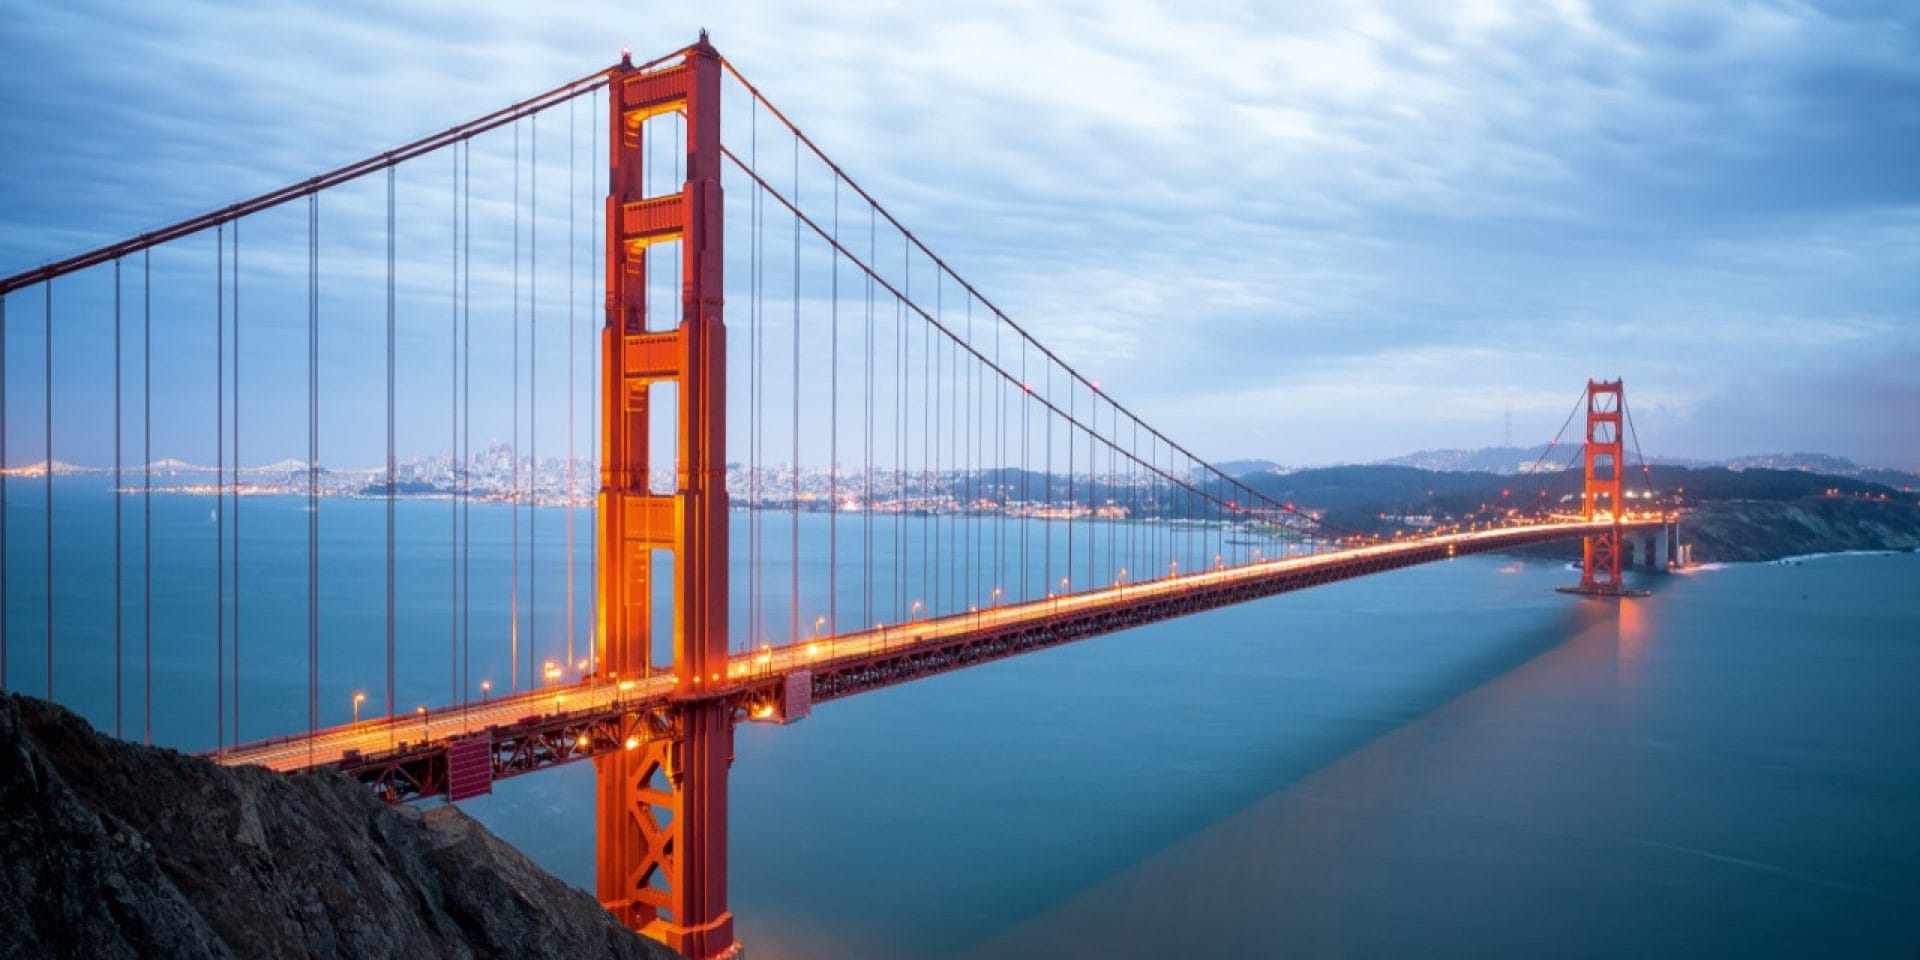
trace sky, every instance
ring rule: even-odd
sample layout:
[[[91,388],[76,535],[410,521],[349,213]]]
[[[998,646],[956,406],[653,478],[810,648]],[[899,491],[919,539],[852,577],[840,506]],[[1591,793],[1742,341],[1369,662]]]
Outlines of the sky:
[[[1003,309],[1144,417],[1209,459],[1266,458],[1291,465],[1367,461],[1425,448],[1490,446],[1535,443],[1550,438],[1588,378],[1623,378],[1647,454],[1708,458],[1777,451],[1823,451],[1882,466],[1920,465],[1920,7],[1908,3],[1666,2],[991,3],[411,4],[0,3],[0,273],[8,273],[228,203],[429,133],[607,65],[627,46],[639,60],[683,46],[704,26],[718,48],[855,177]],[[9,462],[38,460],[40,290],[9,296]],[[102,339],[103,294],[79,284],[61,300],[55,378],[97,388]],[[248,278],[249,350],[288,356],[301,341],[292,295]],[[267,242],[242,249],[251,269],[303,271],[301,251]],[[434,170],[404,172],[407,207],[435,217]],[[408,445],[431,451],[446,413],[423,396]],[[247,390],[293,393],[270,360],[257,360]],[[99,388],[56,402],[63,416],[100,413]],[[382,187],[370,184],[331,210],[373,211]],[[270,431],[249,449],[278,458],[301,448]],[[371,436],[350,408],[328,436]],[[538,133],[551,164],[567,131],[553,125]],[[367,461],[373,446],[355,442],[337,459]],[[256,231],[297,230],[302,212]],[[341,336],[347,363],[366,345]]]

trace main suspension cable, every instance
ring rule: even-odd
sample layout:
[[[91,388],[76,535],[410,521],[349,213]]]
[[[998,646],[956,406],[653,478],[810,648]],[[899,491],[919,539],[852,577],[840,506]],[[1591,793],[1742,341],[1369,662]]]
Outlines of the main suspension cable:
[[[843,245],[791,201],[770,185],[748,163],[723,146],[722,154],[758,185],[761,191],[779,202],[850,262],[871,276],[874,282],[895,298],[903,309],[910,311],[935,330],[964,349],[980,362],[1003,377],[1013,379],[1012,373],[994,363],[974,346],[963,341],[957,334],[911,298],[911,277],[910,270],[902,286],[895,286]],[[1164,468],[1149,466],[1167,481],[1185,490],[1191,495],[1205,501],[1212,501],[1235,512],[1245,512],[1236,504],[1230,504],[1218,496]],[[1029,386],[1027,393],[1071,429],[1087,430],[1087,425],[1071,415],[1052,399],[1050,387],[1045,396],[1035,396]],[[1196,466],[1206,466],[1205,462],[1158,433],[1152,426],[1142,421],[1142,426],[1169,446],[1170,452],[1177,452]],[[1276,503],[1273,509],[1300,517],[1318,526],[1335,528],[1339,526],[1312,516],[1289,505]],[[1030,338],[1022,338],[1049,358],[1048,369],[1049,379],[1056,365],[1070,377],[1077,378],[1076,374]],[[1252,490],[1236,480],[1229,480],[1232,484],[1246,490],[1263,501],[1272,501],[1265,495]],[[1122,450],[1123,455],[1138,460],[1137,452]],[[1054,445],[1049,438],[1047,443],[1049,456]],[[1125,408],[1116,403],[1115,407],[1125,414]]]
[[[939,271],[953,278],[964,290],[978,299],[999,319],[1040,350],[1050,360],[1058,364],[1074,379],[1091,387],[1091,382],[1035,338],[970,283],[964,279],[830,158],[729,61],[722,57],[722,66],[747,90],[752,104],[761,105],[838,178],[844,181],[932,262]],[[1228,477],[1210,464],[1194,455],[1142,419],[1141,424],[1152,434],[1189,457],[1223,482],[1237,488],[1252,500],[1268,503],[1268,509],[1284,511],[1313,524],[1323,523],[1320,519],[1272,500],[1236,478]],[[1140,420],[1136,414],[1116,402],[1116,409],[1130,418]]]

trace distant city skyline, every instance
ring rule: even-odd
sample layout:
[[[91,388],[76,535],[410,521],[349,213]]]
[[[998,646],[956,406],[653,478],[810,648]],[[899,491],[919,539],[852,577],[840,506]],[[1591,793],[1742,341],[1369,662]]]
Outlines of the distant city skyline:
[[[1545,440],[1589,377],[1624,377],[1649,454],[1715,460],[1769,451],[1815,450],[1878,466],[1920,468],[1920,250],[1920,10],[1888,4],[1702,2],[1658,5],[1481,3],[1445,8],[1377,1],[1308,8],[1229,3],[1188,10],[1139,3],[1021,6],[839,3],[648,9],[598,2],[540,12],[444,3],[259,10],[188,0],[149,8],[88,2],[14,9],[0,41],[0,112],[11,138],[0,163],[0,274],[222,205],[396,144],[613,62],[624,45],[645,58],[711,29],[715,43],[965,276],[1133,409],[1208,459],[1265,458],[1292,464],[1377,461],[1416,450],[1499,445],[1511,410],[1515,443]],[[570,382],[576,447],[590,444],[596,317],[592,182],[564,183],[566,149],[590,155],[591,116],[540,121],[539,267],[523,266],[524,308],[540,315],[539,406],[521,426],[563,449]],[[370,181],[326,203],[322,462],[383,461],[378,365],[380,278],[342,250],[379,248],[380,184]],[[302,343],[300,213],[247,222],[243,239],[243,459],[304,456]],[[157,390],[155,454],[213,460],[212,238],[155,254],[155,326],[180,340],[156,344]],[[110,462],[110,281],[96,272],[55,286],[58,460]],[[402,235],[402,322],[401,445],[417,451],[449,433],[444,250],[428,225]],[[495,229],[475,251],[475,431],[507,434],[509,238]],[[7,297],[7,463],[40,461],[41,290]],[[446,166],[402,169],[402,211],[444,226]],[[475,184],[505,184],[506,142],[475,150]],[[133,398],[122,453],[140,442]],[[141,264],[126,263],[129,305]]]

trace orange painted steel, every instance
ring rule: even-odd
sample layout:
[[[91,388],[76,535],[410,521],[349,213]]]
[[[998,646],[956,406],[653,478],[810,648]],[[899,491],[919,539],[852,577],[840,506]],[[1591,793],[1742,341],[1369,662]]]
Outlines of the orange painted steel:
[[[1612,519],[1612,526],[1602,532],[1584,537],[1582,574],[1577,591],[1598,594],[1619,594],[1623,592],[1621,577],[1622,545],[1621,526],[1625,510],[1623,495],[1624,470],[1623,405],[1623,381],[1588,381],[1585,435],[1583,519]]]
[[[655,551],[671,555],[672,695],[657,737],[597,755],[598,896],[621,921],[697,960],[737,951],[726,896],[727,793],[735,704],[718,689],[727,669],[727,496],[725,486],[725,333],[723,321],[723,207],[720,142],[720,58],[703,36],[679,64],[651,71],[624,62],[610,73],[606,317],[602,335],[602,471],[597,504],[599,672],[614,682],[653,675]],[[648,118],[673,113],[686,117],[686,179],[674,193],[650,197],[645,194]],[[677,241],[682,281],[677,326],[649,331],[646,263],[650,250]],[[651,488],[652,387],[675,386],[677,450],[672,494],[655,494]]]

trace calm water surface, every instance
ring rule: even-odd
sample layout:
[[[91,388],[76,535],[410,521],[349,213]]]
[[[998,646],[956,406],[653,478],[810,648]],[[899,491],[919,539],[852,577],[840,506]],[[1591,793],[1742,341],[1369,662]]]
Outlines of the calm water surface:
[[[1655,595],[1623,603],[1576,600],[1550,591],[1571,576],[1556,564],[1472,557],[1249,604],[832,703],[794,727],[741,726],[733,775],[731,893],[741,935],[755,958],[1093,956],[1585,957],[1590,956],[1920,956],[1920,555],[1827,557],[1794,565],[1736,565],[1644,580]],[[304,516],[297,499],[243,501],[243,738],[305,726]],[[197,749],[213,742],[212,523],[204,498],[156,498],[156,561],[155,739]],[[56,500],[56,695],[111,730],[111,498],[62,489]],[[383,506],[337,501],[323,505],[327,710],[342,713],[353,689],[379,689],[383,656]],[[446,504],[401,503],[400,704],[445,701],[450,691]],[[592,887],[592,768],[579,765],[512,781],[467,808],[567,882]],[[38,491],[10,492],[9,685],[39,693],[44,669]],[[475,663],[467,682],[507,676],[495,628],[505,617],[507,510],[475,508]],[[541,513],[541,649],[564,651],[564,515]],[[138,649],[139,567],[128,566],[128,650]],[[815,554],[825,526],[803,517],[803,563]],[[127,691],[122,722],[138,737],[140,702]],[[803,604],[820,605],[825,588],[802,585]]]

